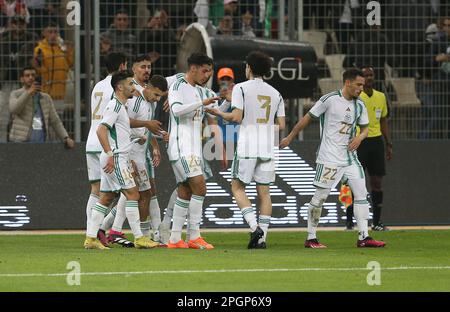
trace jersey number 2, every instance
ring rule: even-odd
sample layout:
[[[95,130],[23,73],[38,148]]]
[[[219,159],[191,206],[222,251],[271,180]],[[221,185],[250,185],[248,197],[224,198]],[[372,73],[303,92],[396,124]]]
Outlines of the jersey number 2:
[[[102,116],[98,114],[97,114],[100,108],[101,103],[103,98],[103,92],[96,92],[94,95],[95,99],[96,98],[98,97],[99,99],[95,108],[92,114],[92,120],[97,120],[102,119]]]

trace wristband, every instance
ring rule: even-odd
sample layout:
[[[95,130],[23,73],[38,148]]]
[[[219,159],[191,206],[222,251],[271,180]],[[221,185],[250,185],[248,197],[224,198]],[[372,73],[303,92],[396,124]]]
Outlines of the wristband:
[[[108,157],[113,157],[113,155],[114,155],[112,151],[109,151],[106,153]]]

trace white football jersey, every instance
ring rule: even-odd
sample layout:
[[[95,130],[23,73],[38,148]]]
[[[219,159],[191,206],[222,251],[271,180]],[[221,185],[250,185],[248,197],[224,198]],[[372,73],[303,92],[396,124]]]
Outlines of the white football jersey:
[[[236,108],[243,110],[243,117],[239,132],[237,151],[238,158],[251,158],[272,159],[274,156],[275,134],[275,117],[285,117],[284,100],[279,92],[261,79],[256,78],[242,83],[238,83],[233,87],[231,104],[233,109]]]
[[[115,97],[110,101],[109,101],[103,113],[103,117],[100,123],[104,125],[109,129],[108,136],[110,145],[112,149],[115,154],[126,154],[130,151],[132,143],[130,137],[131,132],[130,125],[130,120],[127,112],[127,108]]]
[[[96,132],[99,124],[103,117],[103,112],[106,106],[110,100],[112,100],[114,90],[113,89],[111,84],[111,80],[112,76],[109,74],[106,78],[100,81],[95,85],[91,95],[91,124],[86,144],[86,152],[93,153],[98,153],[102,151],[102,147],[98,139]]]
[[[367,126],[369,123],[367,111],[363,101],[359,98],[348,101],[342,94],[342,91],[340,90],[325,95],[310,109],[309,115],[316,118],[320,118],[321,140],[318,151],[316,163],[325,164],[333,164],[339,166],[345,166],[350,165],[354,162],[359,163],[356,151],[352,152],[348,150],[349,143],[356,133],[356,126]]]
[[[177,73],[177,74],[167,77],[166,77],[168,88],[170,88],[173,83],[180,79],[185,77],[185,73]]]
[[[201,87],[190,85],[185,79],[181,78],[177,82],[172,84],[170,88],[168,97],[171,110],[170,113],[170,132],[168,150],[169,160],[173,161],[178,160],[181,156],[188,157],[194,155],[202,158],[202,122],[204,115],[204,110],[202,104],[195,110],[182,116],[176,117],[174,115],[172,109],[175,105],[184,105],[197,103],[201,103],[202,99],[201,94]]]
[[[135,81],[134,80],[135,89],[139,92],[140,96],[135,96],[127,101],[127,110],[129,118],[139,120],[152,120],[153,118],[157,103],[151,103],[145,100],[143,96],[143,92],[144,88]],[[138,138],[145,136],[147,139],[146,143],[142,145],[138,144],[133,144],[133,150],[136,152],[141,152],[144,156],[147,149],[149,141],[151,137],[151,132],[145,127],[141,127],[139,128],[131,128],[131,139]]]

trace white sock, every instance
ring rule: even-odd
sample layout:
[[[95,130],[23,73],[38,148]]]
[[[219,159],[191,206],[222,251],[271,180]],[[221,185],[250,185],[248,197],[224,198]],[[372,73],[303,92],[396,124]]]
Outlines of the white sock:
[[[99,200],[99,196],[96,195],[91,193],[88,200],[86,207],[86,215],[87,219],[86,226],[86,230],[89,226],[90,219],[91,217],[92,209],[94,206]]]
[[[112,230],[118,232],[122,232],[124,222],[125,222],[126,217],[126,213],[125,209],[126,205],[126,199],[125,195],[121,194],[116,207],[116,214],[112,228]]]
[[[367,201],[368,200],[359,200],[359,201],[355,199],[353,204],[354,208],[354,215],[358,226],[359,234],[359,240],[362,240],[368,236],[368,225],[369,209],[369,205]]]
[[[189,202],[188,200],[180,199],[178,196],[175,202],[173,213],[173,220],[171,233],[170,238],[170,242],[175,243],[177,243],[180,239],[181,241],[181,234],[183,226],[186,220],[186,217],[189,206]]]
[[[100,227],[107,213],[108,209],[109,208],[99,203],[96,203],[92,209],[91,216],[87,231],[87,236],[93,238],[97,238],[97,234]]]
[[[316,239],[316,231],[319,224],[322,208],[323,207],[318,207],[313,205],[310,203],[308,207],[308,225],[307,232],[308,230],[308,235],[307,239],[309,240],[312,239]]]
[[[107,231],[111,228],[115,218],[117,209],[116,207],[113,207],[104,219],[100,229],[106,232]]]
[[[142,237],[143,235],[140,228],[140,218],[138,206],[138,201],[134,200],[127,200],[126,203],[126,207],[125,209],[126,213],[126,217],[130,226],[132,232],[135,238],[136,239]]]
[[[157,197],[158,196],[153,196],[150,201],[149,207],[150,213],[150,217],[151,227],[153,231],[156,234],[160,232],[158,230],[161,223],[161,213],[159,203]]]
[[[167,227],[170,227],[172,221],[173,213],[175,202],[177,198],[177,189],[175,189],[172,193],[169,200],[162,223]]]
[[[189,209],[188,209],[186,217],[186,237],[185,241],[188,242],[190,239],[190,213]]]
[[[246,207],[241,210],[241,212],[245,220],[249,225],[252,231],[252,232],[256,230],[257,226],[258,226],[256,216],[254,212],[252,207]]]
[[[202,217],[202,210],[203,206],[204,196],[192,195],[191,198],[189,205],[189,217],[188,221],[189,227],[189,240],[194,240],[200,237],[200,225]]]
[[[264,236],[263,237],[259,239],[258,243],[266,242],[266,239],[270,222],[271,216],[265,215],[260,215],[259,218],[259,225],[262,230],[263,230],[264,234]]]
[[[150,222],[147,217],[147,220],[145,221],[141,221],[140,224],[140,228],[143,235],[143,236],[150,237]]]

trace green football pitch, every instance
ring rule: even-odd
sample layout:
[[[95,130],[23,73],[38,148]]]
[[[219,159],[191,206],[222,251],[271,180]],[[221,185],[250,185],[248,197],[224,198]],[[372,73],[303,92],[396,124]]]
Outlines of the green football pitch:
[[[154,292],[177,291],[219,291],[384,291],[450,291],[450,230],[395,230],[390,232],[372,233],[376,238],[387,242],[387,247],[378,249],[356,248],[356,232],[319,231],[319,239],[329,247],[322,250],[303,248],[306,232],[269,232],[268,250],[247,250],[248,233],[234,232],[212,232],[204,234],[205,238],[216,246],[215,250],[177,250],[162,248],[147,250],[127,249],[119,246],[103,251],[82,249],[84,235],[0,235],[0,291],[149,291]],[[80,273],[77,277],[72,261],[79,263]]]

